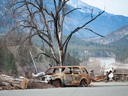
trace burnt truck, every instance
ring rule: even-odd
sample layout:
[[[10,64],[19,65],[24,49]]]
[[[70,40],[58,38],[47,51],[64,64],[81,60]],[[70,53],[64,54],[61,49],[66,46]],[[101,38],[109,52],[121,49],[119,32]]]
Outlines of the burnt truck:
[[[66,86],[81,86],[85,87],[89,85],[91,81],[90,79],[90,75],[87,69],[85,68],[87,67],[81,66],[54,66],[56,67],[51,67],[45,72],[41,72],[35,75],[36,74],[31,74],[35,77],[39,77],[41,78],[41,82],[49,83],[52,84],[57,87]]]

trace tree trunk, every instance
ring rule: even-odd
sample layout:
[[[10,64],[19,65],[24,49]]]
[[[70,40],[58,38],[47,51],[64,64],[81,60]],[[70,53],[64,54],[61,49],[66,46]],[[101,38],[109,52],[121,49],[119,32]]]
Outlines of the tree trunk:
[[[15,88],[15,89],[26,89],[27,88],[27,83],[30,81],[27,78],[15,78],[15,77],[7,76],[7,75],[3,75],[3,74],[0,75],[0,81],[1,81],[1,84],[0,85],[2,86],[2,88],[4,88],[9,90],[9,89],[14,89]],[[3,87],[4,86],[4,87]]]
[[[63,60],[64,62],[63,58],[64,60],[63,55],[63,49],[60,49],[59,52],[59,58],[60,62],[59,66],[63,66],[64,65]]]
[[[10,9],[5,12],[5,10],[3,10],[3,17],[7,15],[7,18],[1,18],[6,21],[3,23],[7,24],[5,22],[9,23],[9,27],[11,23],[12,24],[13,24],[12,30],[9,31],[9,35],[11,31],[12,32],[17,33],[17,30],[19,30],[20,34],[26,32],[27,28],[29,30],[28,33],[29,34],[23,41],[22,38],[20,44],[25,44],[25,41],[30,40],[33,36],[38,35],[42,40],[44,42],[48,45],[51,51],[52,55],[49,55],[45,53],[41,53],[43,54],[50,58],[52,58],[56,61],[57,65],[61,65],[60,66],[64,65],[65,54],[66,54],[68,44],[73,34],[77,32],[81,29],[83,29],[91,31],[93,33],[102,37],[104,37],[99,34],[88,28],[85,28],[86,26],[87,25],[93,21],[98,17],[106,11],[99,12],[95,17],[92,16],[93,11],[92,10],[94,9],[86,8],[88,12],[89,9],[90,11],[91,20],[88,21],[82,24],[81,26],[77,27],[70,32],[63,44],[62,41],[62,35],[64,20],[66,16],[78,9],[82,9],[80,8],[68,8],[67,4],[66,3],[70,0],[53,0],[53,2],[51,2],[47,0],[45,0],[49,2],[43,2],[43,0],[11,0],[14,2],[8,2],[8,3],[3,9],[9,9],[5,7],[8,6],[9,8]],[[54,47],[52,37],[52,33],[53,33],[56,38],[56,41],[58,45],[59,57],[59,59],[57,56],[54,50],[55,50]],[[25,14],[26,16],[25,12],[28,13],[27,16],[27,18],[23,16]],[[51,4],[55,7],[49,7],[49,4]],[[31,11],[32,7],[35,10]],[[21,9],[24,8],[24,10],[18,10]],[[20,20],[16,20],[19,18],[20,18]],[[54,33],[51,31],[53,31],[54,28]],[[9,14],[9,18],[8,16],[7,14]],[[7,35],[4,37],[8,37]],[[19,61],[21,61],[20,58]],[[4,0],[7,1],[9,0]],[[13,16],[12,14],[13,12]],[[6,27],[8,26],[4,26]],[[55,25],[52,25],[53,24]],[[8,38],[7,39],[8,41]],[[23,60],[23,57],[22,58]]]

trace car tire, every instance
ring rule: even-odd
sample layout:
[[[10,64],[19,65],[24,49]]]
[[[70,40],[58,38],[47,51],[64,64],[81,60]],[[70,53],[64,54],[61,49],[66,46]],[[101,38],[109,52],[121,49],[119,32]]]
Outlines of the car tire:
[[[58,80],[54,80],[53,83],[53,85],[57,87],[61,87],[61,81],[57,79]]]
[[[87,87],[88,86],[85,80],[82,80],[80,84],[81,87]]]

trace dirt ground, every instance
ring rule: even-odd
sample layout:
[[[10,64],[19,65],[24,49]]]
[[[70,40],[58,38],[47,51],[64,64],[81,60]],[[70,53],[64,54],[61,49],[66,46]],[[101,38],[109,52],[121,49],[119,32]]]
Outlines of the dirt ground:
[[[27,86],[27,89],[44,89],[51,88],[55,88],[55,86],[50,84],[43,83],[39,82],[36,82],[32,81],[34,82],[29,82]]]

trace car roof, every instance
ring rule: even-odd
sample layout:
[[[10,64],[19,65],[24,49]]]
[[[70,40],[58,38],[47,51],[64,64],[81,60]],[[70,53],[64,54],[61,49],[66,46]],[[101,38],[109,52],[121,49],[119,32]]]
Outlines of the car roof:
[[[84,66],[54,66],[50,68],[61,68],[72,67],[86,67]]]

